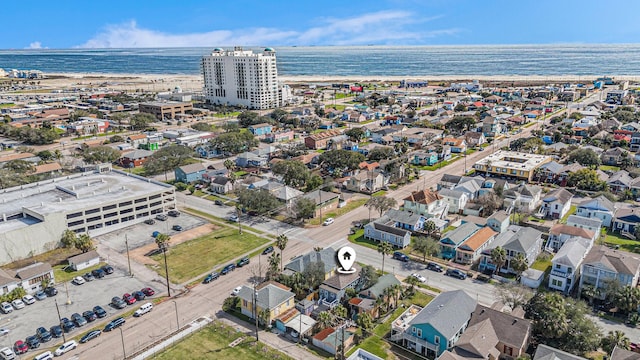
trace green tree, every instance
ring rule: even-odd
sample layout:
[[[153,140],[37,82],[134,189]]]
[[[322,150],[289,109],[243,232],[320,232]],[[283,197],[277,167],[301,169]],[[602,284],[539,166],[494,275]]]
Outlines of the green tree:
[[[155,242],[160,250],[162,251],[164,260],[165,270],[165,276],[167,287],[168,297],[171,297],[170,283],[167,259],[167,255],[166,255],[169,245],[171,238],[168,234],[160,233],[155,238]]]
[[[594,299],[600,296],[600,290],[594,286],[592,285],[584,285],[582,289],[582,296],[586,298],[588,300],[589,304],[589,305],[593,305],[593,303]]]
[[[309,170],[305,164],[297,160],[284,160],[276,162],[272,166],[272,173],[275,175],[281,176],[285,185],[298,188],[306,184],[311,175]]]
[[[245,128],[251,125],[257,124],[261,122],[259,114],[255,112],[247,111],[242,111],[238,116],[238,123],[240,127]]]
[[[114,135],[110,137],[109,140],[112,143],[117,143],[124,142],[125,140],[122,136],[118,135]]]
[[[23,160],[12,160],[5,163],[3,167],[4,169],[20,174],[29,174],[35,172],[35,165],[31,162]]]
[[[375,268],[369,265],[364,265],[361,270],[360,275],[361,282],[363,290],[364,289],[366,289],[372,286],[377,283],[379,276]]]
[[[91,238],[88,234],[85,233],[78,236],[74,245],[76,248],[84,253],[94,249],[95,247]]]
[[[212,127],[210,124],[202,122],[196,122],[198,123],[191,124],[190,127],[195,130],[204,132],[208,132],[212,131]]]
[[[581,190],[594,191],[605,191],[608,187],[606,182],[599,179],[599,177],[595,170],[591,169],[582,169],[575,172],[570,173],[567,182],[568,186],[574,186]]]
[[[618,347],[629,351],[631,342],[629,338],[621,331],[617,330],[615,331],[609,331],[608,335],[601,340],[601,346],[605,353],[610,355],[615,347]]]
[[[230,159],[226,159],[223,163],[224,167],[230,172],[232,172],[234,171],[236,167],[235,163],[231,160]]]
[[[345,135],[349,136],[350,139],[355,142],[359,142],[363,140],[365,136],[365,129],[362,127],[355,127],[349,129],[344,132]]]
[[[280,251],[281,259],[284,259],[283,254],[283,252],[287,245],[289,240],[287,236],[284,234],[280,234],[276,239],[276,246]],[[283,270],[282,266],[284,265],[282,263],[281,265],[281,271]]]
[[[303,276],[307,281],[307,285],[312,289],[317,289],[325,279],[325,264],[321,261],[316,261],[318,262],[313,262],[306,266],[303,272]]]
[[[365,157],[360,153],[341,149],[339,150],[333,150],[325,152],[320,155],[320,161],[324,168],[332,173],[341,175],[344,172],[350,171],[358,169],[360,163],[364,161]]]
[[[468,131],[476,122],[476,118],[472,116],[455,116],[454,118],[448,121],[445,125],[445,129],[456,133],[460,133],[464,131]]]
[[[212,147],[220,152],[225,152],[233,154],[237,154],[246,151],[248,151],[258,146],[259,142],[258,141],[251,132],[227,132],[219,135],[210,141]]]
[[[569,163],[576,162],[584,166],[595,168],[601,164],[601,160],[597,153],[590,149],[577,149],[568,154],[567,161]]]
[[[455,106],[454,111],[457,112],[463,112],[467,111],[467,107],[462,103],[459,103]]]
[[[297,219],[307,219],[315,217],[316,204],[313,200],[306,198],[302,197],[298,199],[294,202],[293,208]]]
[[[507,254],[505,249],[499,246],[497,246],[497,247],[491,250],[491,258],[496,267],[495,272],[498,273],[499,271],[506,262],[507,260]]]
[[[631,167],[635,165],[634,159],[632,157],[631,158],[627,152],[623,152],[621,155],[620,163],[619,164],[622,169],[626,169]]]
[[[92,164],[101,163],[112,163],[119,159],[121,155],[119,151],[115,149],[108,146],[99,146],[95,147],[89,147],[84,150],[82,154],[83,159],[88,163]]]
[[[317,322],[318,328],[322,330],[327,328],[331,326],[334,320],[334,317],[330,312],[326,311],[322,311],[324,312],[319,313],[317,318]]]
[[[61,240],[63,247],[68,248],[75,247],[76,240],[78,235],[74,232],[68,229],[66,229],[63,233]]]
[[[528,269],[528,261],[526,257],[521,253],[517,253],[515,257],[512,260],[511,265],[512,269],[516,272],[518,280],[520,278],[522,273]]]
[[[194,154],[190,148],[180,145],[171,145],[162,148],[150,156],[144,164],[145,173],[151,175],[165,173],[165,179],[167,179],[167,172],[175,169],[176,168],[187,164]]]
[[[157,121],[156,117],[154,115],[145,113],[137,113],[132,116],[130,120],[130,126],[135,130],[143,130],[147,128],[149,124],[153,123],[153,122]]]
[[[614,295],[614,304],[624,313],[637,312],[640,305],[640,289],[636,287],[624,286]]]
[[[384,269],[385,257],[389,254],[390,254],[393,249],[391,244],[389,242],[383,241],[378,244],[378,245],[377,249],[378,253],[382,254],[382,273],[384,273]]]
[[[276,253],[272,253],[269,257],[268,262],[269,265],[266,277],[269,279],[272,279],[276,277],[279,272],[281,262],[281,258],[280,254]]]
[[[364,334],[366,334],[370,333],[374,326],[373,318],[372,318],[370,314],[365,312],[365,313],[360,314],[357,319],[357,324],[362,330]]]
[[[408,285],[409,283],[409,290],[408,288],[409,293],[413,294],[415,290],[415,286],[419,284],[421,282],[414,276],[409,276],[404,280]]]
[[[396,156],[394,151],[393,148],[387,147],[375,146],[370,152],[369,150],[368,157],[369,161],[379,161],[385,159],[391,159],[395,157]]]
[[[51,151],[47,150],[39,151],[39,152],[35,154],[44,161],[46,162],[51,161],[54,157],[53,153]]]
[[[243,189],[237,191],[238,199],[238,203],[245,209],[249,211],[254,211],[261,215],[265,215],[278,207],[280,204],[277,198],[267,190],[263,189]]]
[[[314,190],[322,185],[323,185],[324,181],[319,175],[315,174],[311,175],[306,184],[305,192],[309,192]]]
[[[523,286],[518,283],[506,283],[498,285],[494,289],[494,293],[501,302],[512,310],[520,306],[524,306],[530,301],[534,294],[530,288]]]
[[[413,249],[423,256],[423,261],[426,261],[426,256],[432,256],[437,255],[439,249],[439,245],[437,241],[430,237],[426,237],[420,236],[416,238],[415,237]]]
[[[434,221],[430,220],[426,220],[424,223],[423,227],[423,231],[427,234],[427,236],[431,237],[436,233],[438,229],[437,229]]]
[[[347,316],[347,310],[343,305],[339,304],[340,305],[335,306],[332,310],[333,315],[338,318],[346,318]]]

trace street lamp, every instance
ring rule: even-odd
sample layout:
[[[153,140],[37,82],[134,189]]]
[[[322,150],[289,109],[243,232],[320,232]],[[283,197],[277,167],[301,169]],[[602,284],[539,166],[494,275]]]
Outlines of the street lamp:
[[[255,332],[256,338],[256,342],[259,342],[259,331],[258,314],[257,301],[258,293],[256,289],[256,283],[254,283],[254,310],[256,331]]]
[[[172,300],[173,303],[175,308],[176,318],[177,325],[178,331],[180,328],[178,312],[178,309],[177,304],[175,300]]]

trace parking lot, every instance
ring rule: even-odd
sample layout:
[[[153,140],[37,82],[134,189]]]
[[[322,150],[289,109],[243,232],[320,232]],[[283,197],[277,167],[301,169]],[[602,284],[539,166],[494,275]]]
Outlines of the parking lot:
[[[126,276],[126,269],[114,268],[114,273],[103,278],[88,282],[82,285],[75,285],[71,283],[61,284],[56,284],[57,296],[47,298],[19,310],[15,310],[8,314],[0,314],[0,328],[8,328],[10,332],[0,338],[0,348],[5,346],[12,347],[16,340],[25,340],[26,336],[34,335],[37,328],[41,326],[49,330],[50,327],[59,323],[55,302],[57,300],[60,316],[70,318],[73,313],[81,314],[97,305],[103,306],[109,316],[86,325],[67,334],[68,338],[85,332],[103,320],[109,319],[112,315],[139,308],[140,303],[136,303],[121,310],[114,309],[109,304],[112,297],[117,296],[121,297],[124,293],[129,293],[140,290],[148,285],[157,291],[160,284],[145,284],[136,278]],[[57,343],[63,339],[54,339],[41,346]],[[81,270],[79,275],[85,274]],[[35,350],[28,353],[35,353]],[[67,304],[68,299],[71,303]]]
[[[177,217],[168,216],[166,221],[154,220],[156,224],[150,225],[141,223],[117,230],[104,235],[96,236],[95,239],[120,253],[126,252],[126,247],[125,240],[128,241],[129,251],[154,242],[152,235],[155,230],[172,236],[181,232],[171,229],[175,225],[180,225],[184,231],[206,224],[203,220],[185,213],[181,213],[181,215]]]

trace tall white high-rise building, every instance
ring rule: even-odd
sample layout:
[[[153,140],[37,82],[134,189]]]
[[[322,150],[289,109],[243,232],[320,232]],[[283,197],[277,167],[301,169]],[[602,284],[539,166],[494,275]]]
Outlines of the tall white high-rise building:
[[[265,48],[262,53],[255,53],[249,50],[244,50],[240,47],[235,47],[233,51],[227,51],[216,47],[210,55],[203,56],[202,63],[206,99],[212,104],[244,106],[250,109],[266,109],[278,107],[288,104],[291,98],[291,91],[289,87],[278,82],[275,50],[271,48]]]

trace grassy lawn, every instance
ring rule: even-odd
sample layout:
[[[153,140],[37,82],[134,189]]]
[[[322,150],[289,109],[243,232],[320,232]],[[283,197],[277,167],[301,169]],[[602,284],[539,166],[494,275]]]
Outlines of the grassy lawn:
[[[571,205],[569,211],[564,215],[560,221],[560,223],[566,224],[567,218],[571,215],[575,214],[577,210],[577,208],[575,205]]]
[[[550,254],[544,253],[543,252],[536,260],[532,265],[531,268],[545,272],[549,269],[551,268],[552,264],[551,259],[552,261],[552,257]]]
[[[620,168],[616,166],[602,165],[600,165],[599,168],[600,170],[605,171],[609,171],[616,172],[620,170]]]
[[[378,242],[375,241],[370,239],[366,239],[364,236],[364,229],[359,229],[353,234],[348,236],[348,240],[353,243],[367,247],[373,249],[377,251],[378,246]]]
[[[435,171],[452,163],[462,158],[463,157],[457,156],[455,157],[454,157],[449,160],[434,164],[434,165],[428,166],[424,166],[420,169],[430,171]]]
[[[225,118],[229,117],[231,118],[236,117],[241,113],[238,111],[234,112],[226,113],[217,113],[213,115],[214,117],[219,118]]]
[[[444,234],[448,232],[449,231],[456,229],[456,227],[451,225],[449,226],[448,227],[444,229],[442,233]]]
[[[332,107],[336,110],[338,111],[342,111],[345,110],[346,106],[347,105],[333,105],[335,106],[330,106]]]
[[[204,212],[189,208],[186,208],[185,210],[192,213],[204,218],[208,219],[214,223],[230,227],[237,230],[237,223],[232,223]],[[263,234],[266,232],[244,225],[246,224],[241,224],[243,230],[247,230],[257,234]]]
[[[235,258],[254,249],[268,242],[268,240],[246,232],[239,234],[236,228],[223,227],[208,234],[172,247],[167,255],[170,278],[176,283],[182,283],[210,271],[217,265],[221,266]],[[151,257],[159,263],[153,267],[161,276],[165,277],[162,253]]]
[[[155,355],[153,359],[207,359],[230,360],[245,359],[249,360],[270,359],[293,359],[288,356],[262,343],[256,344],[254,338],[236,330],[232,327],[217,321],[195,333],[185,338],[175,345],[160,353]],[[240,337],[245,339],[233,348],[228,345]]]
[[[386,195],[386,191],[384,190],[380,190],[378,191],[373,193],[372,196],[382,196]]]
[[[606,235],[605,242],[606,245],[614,246],[618,246],[623,250],[636,253],[640,253],[640,241],[629,239],[620,235],[620,234],[608,231]]]
[[[245,172],[247,171],[240,170],[242,171],[238,171],[234,173],[236,176],[237,177],[241,177],[249,173]]]
[[[0,109],[6,108],[10,108],[15,106],[15,104],[13,103],[1,103],[0,105]]]
[[[136,175],[142,176],[146,176],[145,174],[145,170],[143,166],[136,167],[132,168],[124,168],[119,166],[115,166],[114,164],[113,168]]]
[[[536,122],[530,122],[526,124],[522,127],[527,128],[533,126],[538,123]]]
[[[323,219],[326,219],[330,217],[334,218],[338,217],[355,209],[362,206],[366,203],[367,199],[359,199],[350,201],[345,207],[338,208],[327,213],[323,213]],[[308,223],[311,225],[320,225],[323,220],[318,217],[316,218],[310,219]]]
[[[53,267],[55,282],[58,283],[62,283],[67,282],[71,280],[77,276],[81,276],[86,273],[99,268],[107,264],[102,262],[96,265],[79,271],[73,271],[69,266],[65,264],[61,265],[57,265]]]

